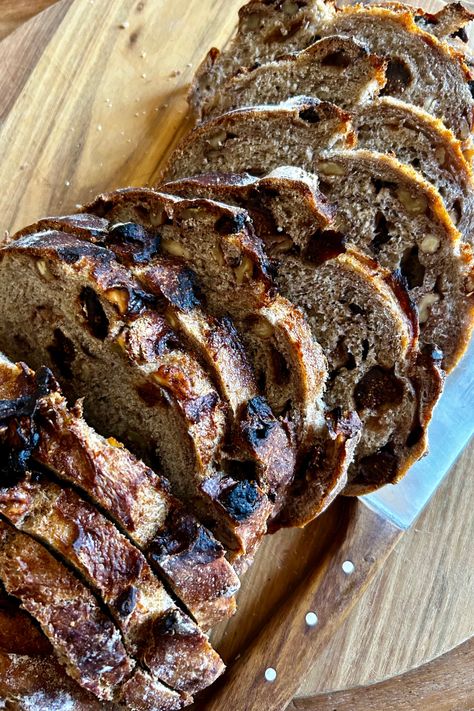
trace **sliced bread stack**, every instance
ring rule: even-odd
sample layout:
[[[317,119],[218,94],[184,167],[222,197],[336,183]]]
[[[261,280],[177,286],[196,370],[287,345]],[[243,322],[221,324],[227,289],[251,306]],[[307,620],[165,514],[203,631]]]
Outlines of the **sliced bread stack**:
[[[47,218],[20,231],[0,252],[0,347],[13,361],[27,360],[36,370],[0,359],[0,613],[26,631],[32,620],[43,630],[41,667],[47,684],[65,687],[78,708],[180,709],[222,672],[223,666],[203,631],[234,613],[240,574],[250,565],[265,533],[309,523],[340,493],[357,496],[398,481],[426,450],[428,425],[446,374],[454,368],[467,347],[474,323],[474,212],[471,135],[474,112],[469,69],[458,49],[472,15],[456,4],[432,16],[398,4],[338,8],[321,0],[251,0],[241,9],[238,32],[226,51],[212,50],[196,74],[189,101],[200,123],[170,156],[158,189],[130,188],[100,195],[78,214]],[[0,661],[0,689],[10,670],[22,670],[22,638]],[[78,686],[60,682],[58,660]],[[12,704],[21,691],[6,683]],[[85,638],[92,652],[86,664]]]

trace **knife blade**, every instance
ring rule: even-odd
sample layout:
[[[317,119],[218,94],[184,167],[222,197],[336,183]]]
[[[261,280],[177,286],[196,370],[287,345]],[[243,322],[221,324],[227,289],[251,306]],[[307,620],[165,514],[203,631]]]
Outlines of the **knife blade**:
[[[228,708],[234,711],[283,711],[294,697],[305,676],[328,640],[345,618],[373,579],[402,535],[413,523],[448,473],[455,460],[474,434],[474,341],[457,369],[447,379],[443,393],[437,406],[429,430],[430,452],[415,464],[403,480],[395,486],[389,485],[378,491],[348,503],[338,536],[320,564],[308,574],[238,660],[233,663],[218,685],[210,690],[210,695],[197,703],[196,708],[207,711],[221,711]]]

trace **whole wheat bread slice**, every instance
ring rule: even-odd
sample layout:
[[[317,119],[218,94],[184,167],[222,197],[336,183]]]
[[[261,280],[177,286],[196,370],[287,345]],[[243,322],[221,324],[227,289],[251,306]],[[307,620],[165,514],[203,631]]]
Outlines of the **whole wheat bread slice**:
[[[235,612],[235,595],[240,583],[224,556],[224,549],[181,503],[170,494],[168,482],[156,474],[133,456],[115,440],[106,440],[95,433],[81,417],[77,407],[69,410],[55,382],[49,374],[46,389],[41,382],[41,370],[37,375],[23,364],[14,364],[0,354],[0,400],[2,412],[14,417],[22,406],[23,418],[28,414],[38,441],[30,454],[34,461],[52,470],[58,479],[73,484],[77,490],[81,490],[146,554],[152,565],[191,612],[198,623],[207,628]]]
[[[142,553],[136,548],[96,509],[78,496],[71,488],[61,488],[45,477],[27,472],[24,478],[16,485],[0,489],[0,513],[17,529],[33,537],[61,558],[81,576],[106,606],[120,631],[127,652],[142,662],[152,675],[172,688],[193,694],[210,685],[223,670],[223,664],[195,623],[173,602],[160,581],[156,578]]]
[[[211,49],[198,69],[189,96],[190,105],[197,115],[207,100],[213,98],[224,81],[235,74],[242,67],[253,67],[272,60],[281,55],[296,51],[313,43],[322,19],[332,17],[333,8],[321,0],[277,0],[270,2],[263,0],[251,0],[239,10],[239,29],[227,49],[221,53],[215,48]]]
[[[324,150],[339,148],[350,148],[356,143],[349,114],[329,102],[322,102],[310,97],[299,96],[280,104],[249,107],[235,110],[201,124],[187,135],[169,157],[160,178],[161,182],[170,181],[185,176],[214,171],[225,172],[247,172],[261,176],[268,172],[268,154],[272,155],[280,146],[293,155],[295,165],[302,165],[313,160],[314,156]],[[239,169],[227,168],[228,163],[235,160],[245,164]]]
[[[371,260],[344,246],[344,236],[334,231],[326,201],[319,191],[316,177],[294,168],[282,168],[261,179],[245,175],[204,175],[171,183],[163,187],[185,196],[199,195],[246,206],[274,264],[280,289],[287,297],[304,310],[314,335],[325,351],[330,374],[325,398],[329,407],[341,406],[349,410],[357,410],[364,424],[364,430],[349,471],[349,484],[345,493],[365,493],[390,481],[395,482],[426,449],[426,428],[442,384],[438,369],[427,356],[419,354],[417,347],[418,326],[416,317],[404,287]],[[390,449],[390,468],[377,467],[377,456],[387,458]],[[379,386],[388,396],[376,402],[373,394]],[[371,396],[374,402],[366,406]]]
[[[84,396],[94,422],[149,456],[158,451],[164,471],[171,478],[174,489],[208,520],[229,549],[238,555],[255,545],[264,531],[271,505],[255,482],[243,479],[235,481],[219,469],[219,453],[225,439],[225,416],[220,398],[197,361],[180,346],[175,335],[158,313],[144,306],[150,299],[115,260],[112,252],[65,234],[53,232],[23,237],[0,252],[3,287],[0,302],[2,321],[0,337],[3,346],[18,360],[28,352],[34,366],[44,362],[54,368],[58,350],[63,368],[59,376],[73,397]],[[28,300],[24,309],[13,316],[11,301],[17,299],[17,289],[24,295],[28,282]],[[11,270],[23,276],[11,283]]]
[[[363,45],[345,36],[336,35],[321,39],[301,52],[262,65],[251,71],[242,71],[227,81],[219,92],[215,94],[211,102],[202,107],[202,116],[204,120],[241,107],[266,104],[277,104],[291,97],[303,95],[311,96],[323,101],[330,101],[347,110],[376,96],[385,84],[385,61],[376,56],[371,55]]]

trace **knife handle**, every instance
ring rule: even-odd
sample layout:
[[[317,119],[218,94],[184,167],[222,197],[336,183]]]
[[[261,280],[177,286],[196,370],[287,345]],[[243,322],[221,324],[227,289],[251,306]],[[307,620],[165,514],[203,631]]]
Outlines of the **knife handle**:
[[[227,708],[236,711],[283,711],[294,697],[320,652],[336,629],[340,625],[380,568],[399,539],[403,531],[388,520],[369,508],[361,500],[353,500],[349,502],[347,520],[341,523],[340,534],[325,556],[321,564],[304,579],[238,660],[233,663],[218,683],[210,689],[208,698],[196,703],[196,709],[203,711],[222,711]]]

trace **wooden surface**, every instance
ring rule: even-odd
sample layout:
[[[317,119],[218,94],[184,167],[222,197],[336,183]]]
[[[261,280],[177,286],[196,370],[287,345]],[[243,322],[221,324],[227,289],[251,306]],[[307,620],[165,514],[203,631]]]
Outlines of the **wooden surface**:
[[[99,191],[121,185],[151,182],[164,155],[184,127],[186,85],[208,46],[223,43],[232,32],[240,0],[61,0],[44,13],[32,18],[0,43],[0,229],[13,230],[45,214],[65,212]],[[406,535],[361,602],[334,636],[301,684],[299,699],[326,690],[344,689],[393,676],[442,654],[474,633],[474,523],[472,512],[474,506],[473,443],[413,530]],[[224,629],[217,630],[214,637],[228,662],[241,653],[263,624],[277,613],[280,605],[335,537],[348,503],[338,501],[332,510],[305,531],[282,532],[268,539],[243,583],[238,616]]]
[[[430,708],[434,711],[461,711],[474,709],[474,685],[473,681],[474,659],[474,637],[452,651],[419,668],[372,686],[364,687],[306,698],[295,699],[289,707],[289,711],[382,711],[426,711]]]
[[[53,4],[56,0],[0,0],[0,38],[1,40],[30,18]]]

